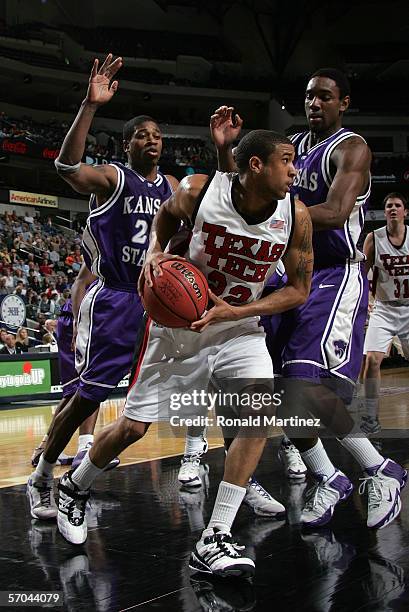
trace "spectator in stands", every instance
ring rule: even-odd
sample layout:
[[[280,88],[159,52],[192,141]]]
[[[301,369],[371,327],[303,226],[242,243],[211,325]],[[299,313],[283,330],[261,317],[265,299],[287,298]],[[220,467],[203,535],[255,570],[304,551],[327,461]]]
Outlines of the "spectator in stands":
[[[26,317],[35,320],[37,320],[39,311],[39,304],[38,295],[34,292],[33,291],[28,300],[27,299],[26,310]]]
[[[3,327],[3,328],[0,329],[0,351],[5,345],[5,337],[6,337],[8,333],[7,329]]]
[[[65,261],[65,265],[69,267],[70,268],[72,268],[73,264],[74,262],[75,264],[74,252],[70,252],[70,254],[66,257]]]
[[[48,346],[51,353],[52,352],[58,352],[58,346],[56,340],[51,333],[45,333],[42,340],[43,346]]]
[[[22,353],[21,349],[17,349],[16,346],[16,339],[14,335],[10,333],[8,333],[5,337],[5,346],[0,350],[0,354],[9,355],[21,354]]]
[[[60,260],[60,256],[58,252],[55,249],[53,246],[51,251],[49,251],[49,258],[51,262],[53,265],[57,264]]]
[[[51,316],[55,317],[55,318],[59,316],[61,311],[61,309],[58,303],[58,293],[55,292],[51,294],[50,301],[50,312]]]
[[[47,295],[45,292],[41,293],[39,307],[39,312],[45,315],[49,315],[50,313],[50,301],[47,296]]]
[[[47,276],[52,275],[53,273],[53,267],[49,262],[47,257],[44,257],[41,265],[39,266],[39,270],[42,275]]]
[[[26,291],[24,287],[24,285],[22,281],[19,281],[16,286],[15,290],[14,290],[13,294],[17,295],[22,299],[25,304],[26,302],[26,296],[25,298]]]
[[[23,282],[23,273],[21,269],[17,268],[14,265],[13,270],[14,275],[13,277],[14,287],[16,287],[18,282]]]
[[[45,333],[50,335],[53,343],[57,344],[57,338],[56,334],[57,326],[57,321],[52,319],[47,319],[44,325]]]
[[[9,291],[8,287],[6,285],[7,279],[8,278],[4,276],[0,278],[0,296],[8,295]]]
[[[38,294],[42,293],[42,284],[40,281],[39,277],[35,275],[35,271],[34,270],[30,270],[28,280],[28,285],[32,290]]]
[[[57,278],[56,287],[55,285],[56,291],[60,294],[64,293],[63,292],[67,287],[66,279],[62,275],[58,275]]]
[[[14,290],[14,278],[8,272],[4,271],[3,272],[5,280],[5,285],[8,290],[9,294],[10,293]]]
[[[48,331],[45,327],[45,324],[47,319],[46,315],[42,313],[39,311],[37,316],[38,324],[39,322],[39,327],[37,331],[35,333],[35,338],[40,341],[42,341],[42,338],[45,333],[48,333]]]
[[[34,228],[34,219],[30,212],[26,212],[25,214],[24,221],[27,223],[31,230],[35,229]]]
[[[32,343],[29,337],[27,329],[24,327],[20,327],[17,332],[16,337],[16,351],[20,350],[22,353],[27,352],[28,352],[29,348],[32,344]]]

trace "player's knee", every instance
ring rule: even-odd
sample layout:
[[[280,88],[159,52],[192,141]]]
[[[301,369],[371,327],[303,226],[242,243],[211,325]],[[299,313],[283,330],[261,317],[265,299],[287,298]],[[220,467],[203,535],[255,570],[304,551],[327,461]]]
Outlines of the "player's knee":
[[[131,444],[141,439],[146,433],[149,427],[150,423],[146,423],[138,421],[133,420],[123,416],[120,424],[121,430],[121,434],[124,440],[129,444]]]
[[[379,372],[382,361],[384,357],[383,353],[373,352],[369,352],[366,357],[366,375],[370,377],[375,374]]]

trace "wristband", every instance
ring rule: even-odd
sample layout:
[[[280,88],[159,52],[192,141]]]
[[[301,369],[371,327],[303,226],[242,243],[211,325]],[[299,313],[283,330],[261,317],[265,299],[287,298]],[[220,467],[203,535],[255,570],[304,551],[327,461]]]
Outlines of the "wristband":
[[[54,160],[54,164],[57,170],[58,171],[62,173],[66,173],[68,174],[77,172],[80,168],[81,164],[81,161],[76,164],[72,165],[65,164],[59,161],[59,157]]]

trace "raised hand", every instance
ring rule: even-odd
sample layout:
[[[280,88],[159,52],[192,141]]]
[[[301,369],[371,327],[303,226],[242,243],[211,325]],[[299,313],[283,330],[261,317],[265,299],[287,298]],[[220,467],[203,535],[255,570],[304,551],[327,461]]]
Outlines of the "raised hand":
[[[105,104],[111,100],[118,88],[118,81],[116,80],[110,82],[122,65],[122,58],[120,57],[112,61],[113,56],[110,52],[101,67],[99,69],[99,60],[95,58],[91,73],[86,98],[87,103],[98,106]]]
[[[224,148],[230,146],[239,136],[243,123],[243,121],[237,113],[234,114],[234,107],[220,106],[210,118],[210,129],[212,140],[217,148]]]

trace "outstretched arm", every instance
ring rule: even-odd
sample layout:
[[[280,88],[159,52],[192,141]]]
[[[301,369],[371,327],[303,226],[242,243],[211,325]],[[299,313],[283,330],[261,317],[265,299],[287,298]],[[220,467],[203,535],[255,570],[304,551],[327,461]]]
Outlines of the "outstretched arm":
[[[218,170],[225,172],[235,172],[237,169],[232,152],[232,143],[239,137],[243,123],[241,117],[234,111],[234,107],[222,106],[215,111],[210,120],[210,127],[211,137],[216,147],[218,162]]]
[[[277,314],[296,307],[305,302],[310,292],[313,263],[312,234],[312,223],[307,208],[298,200],[295,207],[295,224],[292,239],[283,261],[288,279],[284,287],[263,298],[241,306],[232,306],[209,291],[209,296],[215,305],[204,317],[190,326],[193,331],[201,331],[209,325],[223,321],[236,320],[248,317]]]
[[[73,123],[64,140],[56,163],[57,173],[79,193],[88,194],[94,193],[103,198],[107,198],[114,191],[117,180],[116,170],[110,165],[95,167],[81,163],[85,148],[87,135],[96,111],[100,106],[109,102],[117,90],[119,82],[115,80],[111,83],[113,77],[122,65],[122,57],[112,61],[113,55],[109,54],[99,69],[98,59],[95,59],[89,80],[89,84],[86,96]]]
[[[363,194],[369,183],[370,177],[371,151],[360,137],[351,137],[338,145],[331,156],[331,160],[337,168],[335,176],[328,193],[326,202],[309,208],[314,230],[325,230],[342,228],[352,211],[358,196]]]

